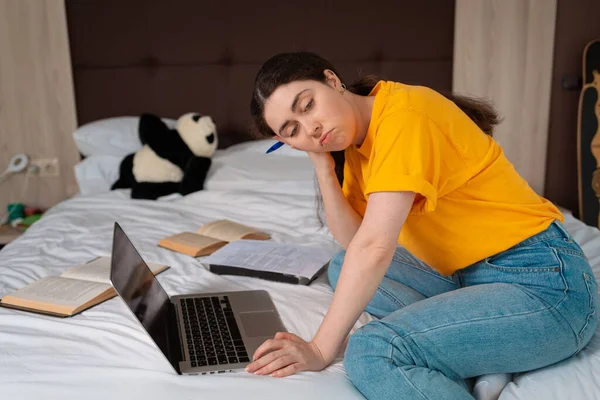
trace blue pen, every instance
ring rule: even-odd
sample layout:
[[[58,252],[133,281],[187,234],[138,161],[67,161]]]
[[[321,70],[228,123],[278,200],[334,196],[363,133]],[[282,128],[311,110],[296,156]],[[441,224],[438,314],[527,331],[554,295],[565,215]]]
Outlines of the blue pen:
[[[278,141],[270,147],[266,152],[265,154],[267,154],[276,150],[282,146],[285,145],[283,144],[285,143]]]

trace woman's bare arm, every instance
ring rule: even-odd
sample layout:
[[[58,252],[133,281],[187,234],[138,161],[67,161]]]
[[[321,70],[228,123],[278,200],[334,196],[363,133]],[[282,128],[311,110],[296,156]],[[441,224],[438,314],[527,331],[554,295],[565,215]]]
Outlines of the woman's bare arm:
[[[332,362],[351,329],[374,295],[386,272],[392,259],[400,232],[412,206],[415,196],[414,192],[383,192],[371,194],[363,221],[349,244],[331,305],[320,327],[313,340],[321,352],[325,360]]]
[[[360,215],[355,212],[345,197],[339,183],[334,170],[335,165],[332,156],[328,153],[308,153],[315,166],[319,187],[323,200],[327,224],[332,234],[338,243],[346,250],[349,244],[356,233],[361,223],[362,219]]]

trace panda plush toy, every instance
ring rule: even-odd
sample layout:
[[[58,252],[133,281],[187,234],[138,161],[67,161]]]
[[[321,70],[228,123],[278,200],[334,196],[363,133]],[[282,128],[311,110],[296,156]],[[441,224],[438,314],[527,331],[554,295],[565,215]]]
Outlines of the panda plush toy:
[[[119,178],[110,189],[131,188],[131,197],[139,199],[154,199],[174,193],[185,195],[203,189],[204,182],[211,165],[211,157],[214,153],[218,145],[216,127],[211,117],[189,112],[179,118],[174,129],[170,129],[158,116],[151,114],[142,114],[139,121],[139,135],[143,147],[135,153],[130,154],[121,162]]]

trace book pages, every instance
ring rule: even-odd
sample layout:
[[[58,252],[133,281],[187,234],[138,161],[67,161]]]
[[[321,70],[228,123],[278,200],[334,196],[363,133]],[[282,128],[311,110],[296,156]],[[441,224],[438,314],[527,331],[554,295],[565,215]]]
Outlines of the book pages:
[[[101,283],[78,280],[60,277],[50,276],[41,279],[16,291],[2,299],[3,302],[18,304],[24,304],[13,300],[18,299],[25,300],[28,304],[37,303],[45,303],[60,306],[78,307],[92,300],[103,293],[108,289],[113,289],[110,285]]]
[[[248,235],[259,233],[261,232],[254,228],[241,224],[227,220],[217,220],[206,224],[199,228],[197,232],[199,234],[212,237],[229,242],[241,239]]]
[[[60,277],[75,279],[97,282],[101,283],[110,284],[110,279],[111,257],[100,257],[90,262],[82,265],[73,267],[64,272]],[[156,274],[167,268],[167,266],[148,262],[147,264],[154,274]]]
[[[302,277],[311,278],[330,260],[334,253],[324,249],[300,245],[248,240],[240,240],[228,244],[200,261],[205,264],[213,264],[244,268],[251,270],[273,272]]]

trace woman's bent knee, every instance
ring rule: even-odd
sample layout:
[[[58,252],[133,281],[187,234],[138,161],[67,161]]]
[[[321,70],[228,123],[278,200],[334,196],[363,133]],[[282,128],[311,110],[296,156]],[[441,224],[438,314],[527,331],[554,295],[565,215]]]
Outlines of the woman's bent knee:
[[[377,361],[382,361],[387,358],[389,359],[390,349],[390,341],[394,334],[390,332],[389,328],[377,321],[372,321],[358,330],[350,336],[344,357],[344,367],[350,378],[354,383],[365,378],[364,374],[372,372],[372,368],[366,368],[367,366],[374,367]]]

